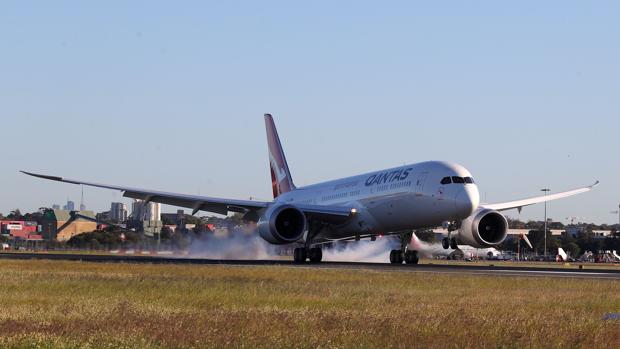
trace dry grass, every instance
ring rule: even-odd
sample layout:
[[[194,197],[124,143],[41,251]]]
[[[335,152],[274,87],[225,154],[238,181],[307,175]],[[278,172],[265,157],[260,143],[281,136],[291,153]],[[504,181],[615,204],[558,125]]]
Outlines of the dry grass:
[[[104,348],[171,347],[176,348],[209,347],[317,348],[366,347],[370,348],[459,347],[584,347],[611,348],[620,346],[620,321],[602,321],[606,313],[620,312],[620,282],[607,280],[556,279],[338,270],[320,270],[280,267],[242,267],[106,264],[70,262],[0,260],[0,346],[12,348]]]

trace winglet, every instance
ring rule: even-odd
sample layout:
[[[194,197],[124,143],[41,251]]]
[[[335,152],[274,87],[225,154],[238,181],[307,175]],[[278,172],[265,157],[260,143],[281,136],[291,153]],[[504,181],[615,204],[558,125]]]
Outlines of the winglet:
[[[63,181],[63,179],[62,177],[37,174],[21,170],[19,171],[22,173],[31,176],[45,179],[57,181]]]

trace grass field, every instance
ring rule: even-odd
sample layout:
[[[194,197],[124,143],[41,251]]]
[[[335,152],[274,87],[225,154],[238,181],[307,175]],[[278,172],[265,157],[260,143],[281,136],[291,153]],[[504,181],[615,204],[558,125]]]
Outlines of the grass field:
[[[607,313],[620,313],[620,281],[458,275],[276,267],[242,267],[115,264],[47,261],[22,261],[0,260],[0,347],[19,348],[117,348],[162,347],[185,348],[197,347],[328,348],[353,347],[383,348],[442,347],[510,348],[527,347],[577,347],[610,348],[620,347],[620,320],[603,320]]]

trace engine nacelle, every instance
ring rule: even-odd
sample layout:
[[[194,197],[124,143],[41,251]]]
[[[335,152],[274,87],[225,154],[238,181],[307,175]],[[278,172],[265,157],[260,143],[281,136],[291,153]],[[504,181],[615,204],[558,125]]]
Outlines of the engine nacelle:
[[[466,219],[462,221],[458,235],[460,243],[469,245],[478,248],[485,248],[497,246],[505,240],[508,232],[508,223],[505,217],[500,213],[496,211],[488,209],[479,209]]]
[[[307,227],[307,220],[305,214],[297,208],[291,205],[273,205],[262,215],[258,222],[259,235],[265,240],[273,244],[287,244],[295,242],[301,239]]]

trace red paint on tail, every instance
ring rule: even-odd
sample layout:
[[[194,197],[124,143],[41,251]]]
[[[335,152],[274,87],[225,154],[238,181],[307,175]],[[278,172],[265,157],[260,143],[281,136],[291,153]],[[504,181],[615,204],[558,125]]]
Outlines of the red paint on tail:
[[[294,190],[295,188],[278,134],[275,124],[271,115],[269,114],[265,114],[265,120],[267,135],[269,154],[272,185],[273,195],[275,199],[282,194]]]

